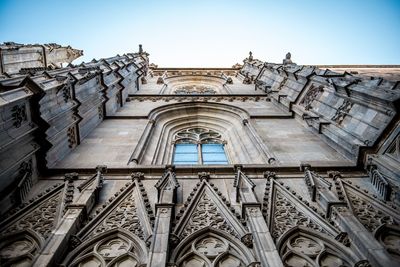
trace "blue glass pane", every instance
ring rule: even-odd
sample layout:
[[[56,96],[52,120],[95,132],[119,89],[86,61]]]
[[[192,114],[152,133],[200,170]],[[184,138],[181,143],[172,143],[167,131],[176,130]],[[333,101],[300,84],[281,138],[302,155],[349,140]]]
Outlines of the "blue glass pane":
[[[196,152],[196,154],[192,153],[184,153],[180,154],[175,154],[174,159],[175,163],[177,161],[196,162],[197,164],[197,160],[198,156]]]
[[[228,164],[228,163],[224,150],[224,146],[221,144],[203,144],[202,147],[202,152],[203,164]]]
[[[174,163],[172,164],[177,165],[197,165],[198,163],[197,161],[195,162],[179,161],[174,161]]]
[[[173,163],[177,165],[188,164],[198,164],[198,156],[197,145],[195,144],[176,144],[175,149],[174,161]]]
[[[175,147],[175,153],[197,153],[197,145],[195,144],[176,144]]]
[[[227,161],[224,161],[220,162],[205,162],[202,164],[207,165],[215,165],[228,164],[228,162]]]
[[[202,144],[202,152],[205,153],[224,153],[224,149],[222,144]]]

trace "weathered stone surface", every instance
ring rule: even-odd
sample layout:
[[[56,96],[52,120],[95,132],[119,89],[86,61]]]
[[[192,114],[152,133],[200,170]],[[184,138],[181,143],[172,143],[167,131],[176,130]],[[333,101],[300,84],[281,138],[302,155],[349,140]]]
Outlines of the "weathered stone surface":
[[[398,266],[400,177],[399,122],[399,83],[391,80],[365,78],[364,73],[341,73],[312,66],[295,65],[287,56],[283,64],[264,63],[250,54],[243,65],[230,68],[159,68],[150,62],[141,45],[138,52],[58,69],[31,69],[29,73],[7,73],[0,76],[0,209],[0,264],[36,266],[251,266],[309,265],[314,266]],[[222,148],[228,164],[197,164],[172,166],[177,142],[194,145],[197,149],[197,162],[204,160],[203,145],[212,144]]]

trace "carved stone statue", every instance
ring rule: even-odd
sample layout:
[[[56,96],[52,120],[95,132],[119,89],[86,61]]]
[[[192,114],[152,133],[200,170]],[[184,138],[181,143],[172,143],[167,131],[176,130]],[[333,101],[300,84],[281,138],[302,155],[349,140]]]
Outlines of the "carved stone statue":
[[[248,56],[249,61],[253,61],[253,56],[251,50],[249,53],[249,58]]]
[[[289,64],[293,64],[292,60],[291,59],[291,54],[289,51],[286,55],[285,59],[283,60],[283,64],[286,64],[284,65]]]
[[[143,54],[143,51],[142,44],[139,44],[139,54]]]

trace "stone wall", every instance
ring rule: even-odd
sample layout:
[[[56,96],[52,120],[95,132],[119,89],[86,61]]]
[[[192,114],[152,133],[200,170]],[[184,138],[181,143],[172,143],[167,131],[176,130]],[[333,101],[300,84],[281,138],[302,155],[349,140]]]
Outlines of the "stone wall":
[[[292,64],[289,54],[283,64],[266,63],[249,56],[241,69],[158,69],[154,64],[149,71],[148,53],[139,52],[55,70],[31,70],[28,75],[14,74],[0,79],[1,123],[0,138],[0,182],[1,201],[0,242],[0,265],[31,266],[250,266],[398,266],[400,261],[398,244],[400,235],[399,198],[399,83],[376,78],[369,78]],[[176,132],[196,127],[209,129],[219,134],[230,164],[218,165],[171,165]],[[180,82],[190,85],[213,80],[218,87],[217,94],[204,93],[179,95],[174,93]],[[167,89],[168,75],[175,78]]]
[[[125,103],[127,94],[137,90],[136,80],[148,63],[146,55],[134,54],[125,55],[64,68],[52,70],[48,68],[32,69],[26,74],[16,73],[0,79],[1,119],[2,127],[0,131],[3,144],[0,149],[1,166],[0,177],[0,192],[5,193],[4,198],[1,202],[5,209],[22,201],[21,197],[20,188],[24,184],[18,185],[25,173],[26,166],[30,167],[26,180],[35,180],[31,176],[37,172],[37,166],[41,172],[45,173],[47,169],[55,165],[78,146],[106,117],[115,114]],[[26,50],[22,47],[16,50],[24,54]]]

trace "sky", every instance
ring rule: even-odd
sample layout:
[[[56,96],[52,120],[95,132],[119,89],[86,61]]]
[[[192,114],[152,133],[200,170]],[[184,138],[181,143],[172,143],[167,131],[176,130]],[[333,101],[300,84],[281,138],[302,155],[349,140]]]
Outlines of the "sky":
[[[142,44],[145,51],[150,54],[150,61],[162,67],[230,67],[236,63],[241,63],[251,50],[255,58],[269,62],[281,62],[287,52],[291,52],[293,61],[299,64],[319,65],[324,64],[400,64],[400,1],[378,0],[207,0],[96,0],[0,0],[0,42],[11,41],[19,43],[56,43],[84,50],[84,56],[78,59],[74,63],[138,51],[138,44]]]

